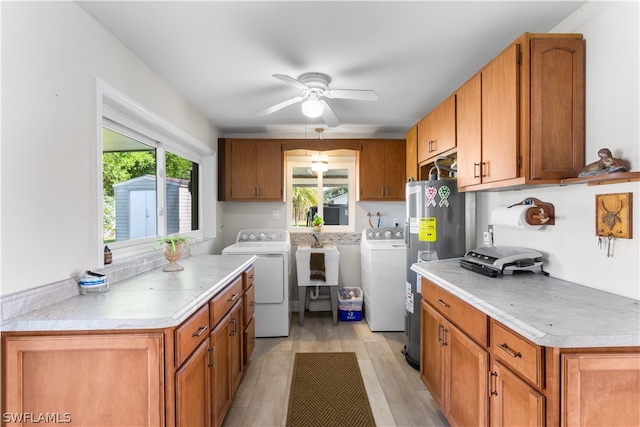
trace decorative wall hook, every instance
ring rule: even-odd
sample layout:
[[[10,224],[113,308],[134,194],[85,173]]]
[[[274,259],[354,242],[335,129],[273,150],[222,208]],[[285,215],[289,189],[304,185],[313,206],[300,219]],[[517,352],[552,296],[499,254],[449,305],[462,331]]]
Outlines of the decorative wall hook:
[[[525,215],[525,219],[528,224],[537,226],[544,225],[555,225],[555,212],[554,205],[535,198],[527,198],[522,201],[511,206],[522,205],[531,205],[531,208],[527,209]]]

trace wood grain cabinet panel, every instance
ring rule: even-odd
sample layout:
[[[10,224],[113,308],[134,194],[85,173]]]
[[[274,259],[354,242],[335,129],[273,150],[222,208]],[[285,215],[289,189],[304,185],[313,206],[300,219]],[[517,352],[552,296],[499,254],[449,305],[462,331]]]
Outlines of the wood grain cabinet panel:
[[[487,351],[464,333],[423,299],[422,303],[421,322],[423,333],[421,344],[421,377],[445,416],[452,426],[486,426],[489,422],[489,404],[487,376],[489,355]]]
[[[456,120],[456,104],[455,95],[451,95],[440,104],[426,116],[417,124],[417,155],[419,164],[431,161],[436,157],[456,147],[456,130],[455,126]]]
[[[518,426],[541,427],[545,425],[545,400],[544,396],[499,362],[493,362],[491,376],[492,385],[491,392],[491,425],[497,427]]]
[[[462,191],[521,187],[526,185],[559,183],[561,179],[576,177],[584,164],[584,41],[580,34],[535,34],[525,33],[485,66],[456,92],[456,117],[458,169],[458,186]]]
[[[562,408],[561,422],[562,426],[640,426],[640,353],[601,353],[569,354],[562,354]]]
[[[282,141],[267,139],[218,139],[218,200],[223,201],[237,200],[242,201],[283,201],[283,160]]]
[[[374,200],[405,200],[405,178],[404,173],[406,165],[406,145],[405,140],[367,140],[361,142],[361,149],[359,157],[359,180],[360,188],[359,201]]]
[[[145,334],[71,335],[49,336],[8,336],[3,341],[3,413],[12,414],[31,413],[37,415],[43,413],[54,413],[62,420],[76,426],[103,425],[118,426],[156,426],[164,424],[164,383],[163,336],[159,333]]]

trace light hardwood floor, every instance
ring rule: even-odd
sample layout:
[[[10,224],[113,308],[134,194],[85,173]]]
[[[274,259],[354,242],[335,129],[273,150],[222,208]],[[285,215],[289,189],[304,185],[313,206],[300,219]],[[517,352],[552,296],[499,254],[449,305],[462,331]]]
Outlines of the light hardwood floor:
[[[299,327],[297,314],[293,315],[289,337],[275,338],[258,338],[250,363],[245,369],[244,376],[224,422],[223,427],[244,426],[284,426],[286,422],[290,384],[295,352],[332,352],[336,351],[355,352],[358,358],[360,368],[377,426],[449,426],[419,377],[419,373],[407,364],[401,351],[406,343],[404,332],[371,332],[365,320],[354,322],[340,322],[334,327],[331,312],[310,312],[305,314],[304,327]]]

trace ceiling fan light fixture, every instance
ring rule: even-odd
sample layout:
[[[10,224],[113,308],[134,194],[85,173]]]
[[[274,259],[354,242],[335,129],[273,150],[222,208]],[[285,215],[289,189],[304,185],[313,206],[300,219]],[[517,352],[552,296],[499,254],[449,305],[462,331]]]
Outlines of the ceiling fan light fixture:
[[[302,103],[302,111],[304,115],[310,118],[316,118],[321,116],[323,112],[324,108],[323,104],[319,100],[317,96],[310,96],[307,100]]]

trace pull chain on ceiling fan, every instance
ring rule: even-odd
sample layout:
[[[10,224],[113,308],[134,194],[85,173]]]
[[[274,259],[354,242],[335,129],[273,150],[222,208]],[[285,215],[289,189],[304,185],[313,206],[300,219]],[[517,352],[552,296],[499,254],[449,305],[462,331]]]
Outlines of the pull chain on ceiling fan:
[[[331,79],[327,74],[316,72],[309,72],[301,75],[296,79],[287,75],[279,74],[274,74],[273,77],[293,86],[302,91],[302,95],[284,101],[257,113],[260,116],[266,116],[296,103],[303,102],[302,107],[303,114],[308,117],[312,118],[321,117],[328,127],[336,127],[341,123],[327,102],[320,98],[337,99],[345,99],[371,101],[377,101],[378,95],[372,90],[342,89],[329,89],[329,84]]]

